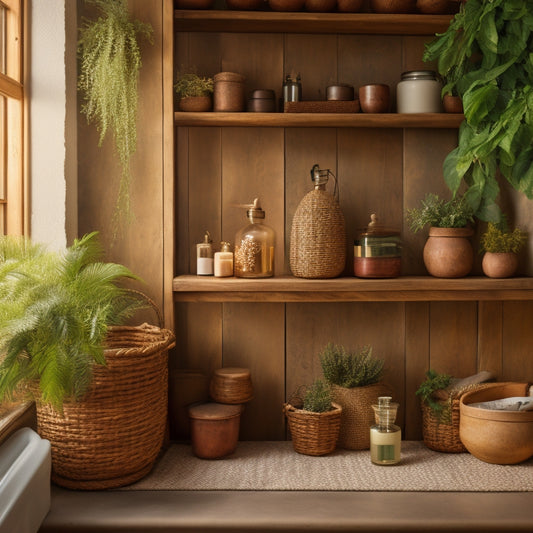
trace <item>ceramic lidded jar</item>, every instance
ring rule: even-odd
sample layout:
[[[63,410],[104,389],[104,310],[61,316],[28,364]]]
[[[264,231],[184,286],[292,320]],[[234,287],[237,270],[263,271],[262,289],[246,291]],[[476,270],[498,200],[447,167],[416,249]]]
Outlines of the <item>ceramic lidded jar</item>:
[[[213,110],[216,112],[240,112],[245,110],[245,77],[240,74],[232,72],[221,72],[214,76]]]
[[[372,213],[370,222],[367,226],[354,241],[354,272],[355,276],[363,278],[393,278],[398,277],[401,273],[401,257],[402,247],[399,231],[380,225],[376,215]]]
[[[435,71],[425,70],[409,71],[402,73],[401,80],[397,85],[397,113],[438,113],[442,112],[442,102],[441,98],[442,84]]]

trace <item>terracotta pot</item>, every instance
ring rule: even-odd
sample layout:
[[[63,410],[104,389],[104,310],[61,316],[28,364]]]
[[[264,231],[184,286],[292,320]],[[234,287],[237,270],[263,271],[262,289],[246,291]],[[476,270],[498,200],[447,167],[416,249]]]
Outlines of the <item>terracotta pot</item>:
[[[304,6],[306,0],[269,0],[269,5],[272,10],[277,11],[283,11],[287,12],[296,11],[300,11]]]
[[[383,113],[388,112],[390,100],[390,90],[388,85],[384,84],[368,84],[359,88],[359,99],[362,111],[365,113]]]
[[[469,404],[507,398],[528,396],[528,385],[523,383],[502,383],[489,386],[481,390],[470,392],[463,395],[460,404],[460,436],[461,440],[469,452],[480,460],[490,463],[499,464],[516,464],[526,460],[533,456],[533,411],[509,411],[484,409],[470,406]]]
[[[459,278],[468,275],[472,269],[474,257],[472,245],[469,239],[473,234],[472,228],[443,228],[431,227],[429,231],[429,236],[424,248],[423,253],[424,263],[430,275],[442,278]]]
[[[333,11],[336,6],[336,0],[306,0],[305,5],[305,10],[313,12],[326,12]]]
[[[450,0],[417,0],[416,5],[418,11],[425,14],[448,14],[457,11],[458,3]]]
[[[179,110],[186,112],[204,112],[211,111],[212,107],[212,96],[194,96],[192,97],[184,97],[179,100]]]
[[[410,13],[414,11],[416,4],[416,0],[371,0],[370,2],[372,10],[377,13]]]
[[[453,96],[449,94],[445,94],[443,98],[443,105],[445,112],[450,113],[463,113],[463,106],[462,99],[458,96]]]
[[[337,8],[339,12],[359,12],[363,5],[363,0],[337,0]]]
[[[491,278],[506,278],[514,275],[518,266],[518,255],[512,252],[500,253],[486,252],[483,257],[482,264],[482,268],[485,275]]]

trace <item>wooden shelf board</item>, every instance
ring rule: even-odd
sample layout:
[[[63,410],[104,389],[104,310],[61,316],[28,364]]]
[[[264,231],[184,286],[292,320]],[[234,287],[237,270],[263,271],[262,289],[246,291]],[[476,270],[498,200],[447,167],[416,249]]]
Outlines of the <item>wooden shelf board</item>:
[[[324,280],[314,280],[285,276],[262,279],[220,278],[191,275],[182,275],[173,279],[174,301],[223,302],[313,302],[366,301],[436,301],[533,300],[533,278],[528,277],[522,278],[492,279],[485,277],[469,277],[457,279],[445,279],[426,276],[407,276],[391,279],[363,279],[352,277],[346,277]]]
[[[373,34],[398,35],[432,35],[446,31],[453,15],[401,14],[348,13],[267,12],[261,11],[201,10],[175,10],[174,20],[175,31],[188,32],[195,32],[298,33]]]
[[[376,114],[354,113],[349,114],[335,113],[262,113],[240,112],[231,113],[227,112],[175,112],[175,126],[232,127],[321,127],[386,128],[444,128],[453,129],[459,127],[464,118],[464,114],[431,113],[401,114],[396,113]]]

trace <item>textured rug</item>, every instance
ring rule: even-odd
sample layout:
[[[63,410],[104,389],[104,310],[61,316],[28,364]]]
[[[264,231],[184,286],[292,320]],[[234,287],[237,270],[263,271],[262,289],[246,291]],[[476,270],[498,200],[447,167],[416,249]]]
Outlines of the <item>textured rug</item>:
[[[203,460],[193,456],[190,445],[172,444],[160,458],[151,473],[141,481],[119,490],[227,490],[282,491],[474,491],[478,492],[517,491],[533,491],[533,458],[518,465],[494,465],[482,462],[468,453],[450,454],[431,451],[420,441],[402,441],[402,459],[400,464],[386,467],[371,464],[369,451],[338,450],[328,456],[312,457],[294,452],[291,442],[239,442],[236,453],[221,460]]]

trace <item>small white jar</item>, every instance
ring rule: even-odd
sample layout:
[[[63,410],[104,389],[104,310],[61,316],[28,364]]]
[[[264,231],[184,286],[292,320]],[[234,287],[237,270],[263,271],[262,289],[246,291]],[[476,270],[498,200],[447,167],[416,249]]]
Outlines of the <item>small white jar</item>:
[[[437,113],[442,112],[442,104],[441,95],[442,85],[435,71],[420,71],[410,71],[402,73],[401,80],[397,85],[397,113]]]

